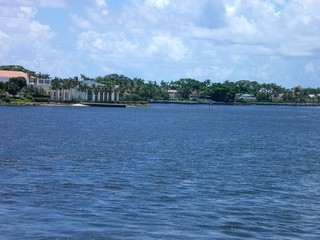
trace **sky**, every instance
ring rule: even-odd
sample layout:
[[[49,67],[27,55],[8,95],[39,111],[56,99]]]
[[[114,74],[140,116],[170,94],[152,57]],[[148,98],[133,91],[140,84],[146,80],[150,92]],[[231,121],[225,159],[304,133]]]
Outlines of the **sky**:
[[[193,78],[200,81],[209,79],[213,82],[248,80],[264,83],[276,83],[288,88],[300,85],[304,87],[320,87],[320,0],[315,0],[0,0],[0,65],[21,65],[30,70],[48,74],[52,77],[72,77],[84,74],[90,77],[104,76],[112,73],[121,74],[131,78],[137,77],[145,80],[166,81],[175,81],[181,78]]]

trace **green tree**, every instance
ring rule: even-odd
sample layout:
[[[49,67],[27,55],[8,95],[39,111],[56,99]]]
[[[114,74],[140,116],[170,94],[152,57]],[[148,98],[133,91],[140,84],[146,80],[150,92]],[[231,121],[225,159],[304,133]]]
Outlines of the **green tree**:
[[[292,88],[294,99],[295,101],[300,102],[304,101],[303,90],[303,88],[299,85],[297,86],[296,86]]]
[[[170,89],[169,83],[162,80],[160,83],[159,89],[157,95],[155,99],[164,100],[168,100],[169,98],[168,90]]]
[[[49,97],[50,97],[47,93],[43,88],[29,85],[30,86],[25,86],[20,92],[23,96],[23,97],[32,101],[45,102],[49,101]]]
[[[77,86],[78,90],[82,92],[86,92],[88,89],[88,85],[83,82],[84,81],[79,81],[79,82]]]
[[[226,81],[222,84],[223,83],[213,83],[207,91],[206,95],[211,99],[214,101],[221,102],[233,102],[235,97],[235,92],[234,88],[233,83],[229,82],[230,81]]]
[[[177,81],[173,82],[171,82],[172,89],[176,89],[179,93],[180,97],[183,99],[189,99],[189,96],[192,94],[197,95],[201,95],[200,93],[205,85],[205,83],[202,83],[194,79],[188,78],[182,78]]]
[[[81,81],[82,80],[92,80],[92,79],[88,77],[84,74],[80,74]]]
[[[294,102],[295,100],[294,94],[292,90],[290,89],[285,89],[283,92],[283,98],[282,96],[283,101],[288,102]]]
[[[75,94],[74,92],[77,87],[79,84],[78,78],[77,77],[73,77],[73,78],[64,79],[64,86],[67,91],[68,89],[68,96],[67,100],[73,100],[73,98]]]
[[[5,86],[4,82],[1,82],[0,80],[0,98],[4,97],[5,95]]]
[[[5,83],[5,90],[15,98],[15,97],[21,89],[27,85],[26,83],[26,79],[23,77],[13,77],[9,79],[9,81]]]
[[[159,89],[155,81],[150,81],[149,82],[142,85],[139,91],[139,95],[149,100],[154,99],[157,97],[158,89]]]
[[[250,81],[248,80],[240,80],[236,82],[235,81],[236,91],[236,92],[240,94],[244,94],[249,93],[250,85]]]
[[[61,90],[62,88],[62,83],[60,78],[56,77],[55,78],[51,80],[51,89],[54,90]]]
[[[100,91],[101,93],[102,88],[101,85],[99,85],[93,84],[91,87],[92,91],[95,95],[95,99],[92,100],[97,101],[98,101],[98,96],[97,96]]]
[[[49,79],[50,77],[50,75],[48,74],[43,74],[40,72],[36,74],[36,77],[42,79]]]

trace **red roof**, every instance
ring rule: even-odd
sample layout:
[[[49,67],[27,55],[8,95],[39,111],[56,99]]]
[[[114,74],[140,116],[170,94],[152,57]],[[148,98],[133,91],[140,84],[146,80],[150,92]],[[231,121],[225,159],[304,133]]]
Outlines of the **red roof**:
[[[21,71],[14,71],[4,70],[0,70],[0,77],[6,78],[19,77],[23,77],[27,79],[29,78],[28,74]]]

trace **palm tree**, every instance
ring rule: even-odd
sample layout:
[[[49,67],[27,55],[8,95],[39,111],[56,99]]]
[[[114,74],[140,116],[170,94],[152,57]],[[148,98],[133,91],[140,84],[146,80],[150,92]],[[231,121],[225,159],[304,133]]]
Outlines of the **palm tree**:
[[[55,91],[56,91],[57,95],[57,99],[55,100],[59,100],[57,101],[61,100],[60,95],[61,90],[63,89],[62,84],[62,79],[61,79],[57,77],[55,77],[51,82],[51,89]]]
[[[97,101],[97,96],[98,94],[101,90],[100,85],[93,84],[91,87],[92,90],[94,94],[95,95],[93,100],[96,101]]]
[[[108,83],[101,86],[101,90],[103,93],[103,101],[109,101],[109,95],[111,91],[112,88],[110,82],[108,82]]]
[[[70,78],[68,79],[70,88],[69,100],[73,100],[75,96],[75,91],[79,83],[78,78],[79,77],[73,77],[75,78]]]
[[[85,98],[87,100],[88,100],[88,96],[87,96],[89,88],[87,84],[83,83],[84,82],[80,81],[79,80],[77,88],[80,92],[79,101],[80,99],[83,100]],[[83,95],[86,94],[86,96],[84,97]]]

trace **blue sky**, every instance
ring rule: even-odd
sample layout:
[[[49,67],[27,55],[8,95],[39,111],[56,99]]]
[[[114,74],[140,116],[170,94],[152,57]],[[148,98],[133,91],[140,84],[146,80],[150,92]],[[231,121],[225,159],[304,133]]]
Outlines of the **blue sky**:
[[[0,65],[17,64],[38,72],[47,73],[52,76],[69,77],[85,74],[91,77],[102,76],[112,73],[122,74],[129,77],[140,77],[146,80],[169,81],[187,77],[203,80],[209,79],[215,82],[221,82],[225,80],[236,81],[244,79],[266,83],[274,82],[285,87],[300,85],[304,87],[320,87],[320,0],[314,0],[10,0],[0,0]]]

